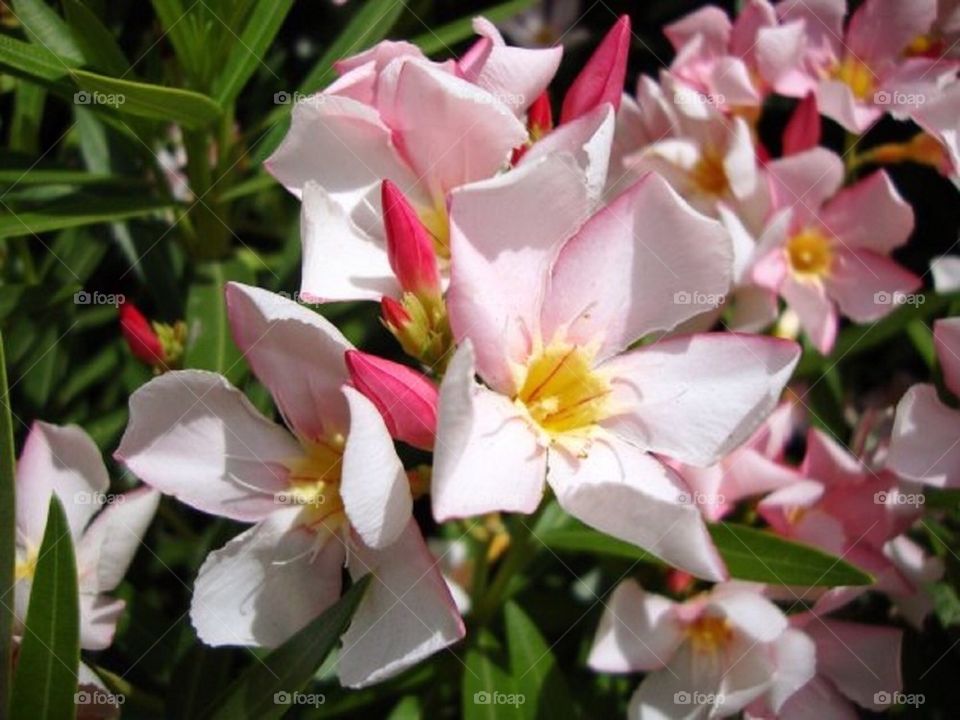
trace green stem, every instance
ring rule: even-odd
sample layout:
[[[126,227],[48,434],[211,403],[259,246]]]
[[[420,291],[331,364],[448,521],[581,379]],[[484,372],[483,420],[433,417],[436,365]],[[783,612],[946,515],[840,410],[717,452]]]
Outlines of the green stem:
[[[533,526],[536,522],[538,515],[527,518],[516,516],[511,535],[510,547],[492,582],[476,606],[475,618],[478,625],[485,625],[489,623],[505,598],[510,582],[518,572],[524,568],[533,558],[536,553],[536,545],[530,541]]]

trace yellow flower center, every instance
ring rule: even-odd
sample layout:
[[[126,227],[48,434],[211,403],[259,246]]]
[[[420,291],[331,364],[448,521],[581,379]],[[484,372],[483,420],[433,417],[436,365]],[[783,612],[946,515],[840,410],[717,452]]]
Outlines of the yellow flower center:
[[[715,148],[706,146],[703,150],[699,159],[691,171],[691,178],[696,187],[705,194],[712,196],[723,196],[729,192],[730,186],[725,167],[723,154]]]
[[[531,419],[552,442],[563,439],[578,442],[588,440],[595,432],[600,421],[609,415],[609,401],[612,388],[609,380],[594,370],[595,350],[562,342],[553,342],[531,358],[526,367],[526,372],[515,402],[524,408]]]
[[[284,504],[304,506],[304,525],[316,530],[323,528],[332,531],[338,529],[345,520],[344,507],[339,491],[341,476],[343,451],[345,444],[344,435],[336,434],[323,441],[304,444],[306,454],[287,463],[288,473],[288,487],[277,494],[277,502]]]
[[[18,548],[15,566],[15,583],[24,580],[32,580],[35,574],[38,558],[38,552],[36,548],[30,548],[24,549]]]
[[[810,228],[802,231],[793,236],[788,242],[786,248],[789,264],[794,273],[802,278],[813,279],[822,277],[830,271],[833,259],[832,241],[820,230]]]
[[[444,199],[440,198],[432,207],[419,210],[418,214],[422,223],[432,238],[436,254],[439,261],[447,261],[450,257],[450,236],[449,219]]]
[[[693,648],[698,653],[713,654],[723,649],[732,638],[733,634],[730,623],[725,617],[705,616],[699,618],[688,626],[687,633]]]
[[[846,56],[833,70],[833,78],[847,85],[857,100],[864,100],[873,95],[877,87],[876,77],[868,65],[854,55]]]

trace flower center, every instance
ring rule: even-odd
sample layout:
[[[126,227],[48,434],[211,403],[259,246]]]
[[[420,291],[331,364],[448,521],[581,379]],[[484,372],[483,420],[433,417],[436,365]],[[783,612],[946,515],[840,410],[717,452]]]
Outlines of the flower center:
[[[439,260],[445,261],[450,259],[450,236],[449,219],[445,204],[442,198],[431,207],[420,209],[418,214],[421,221],[433,240],[434,248]]]
[[[796,275],[812,279],[821,277],[827,274],[831,267],[833,259],[833,252],[830,239],[822,232],[816,229],[806,229],[794,235],[788,242],[786,249],[790,267]]]
[[[32,580],[35,574],[38,558],[38,552],[36,548],[27,548],[25,549],[18,547],[15,565],[15,581],[18,582],[22,580]]]
[[[691,171],[692,180],[698,189],[705,194],[713,196],[722,196],[727,194],[730,188],[729,182],[724,164],[724,157],[720,151],[712,147],[706,147]]]
[[[608,402],[612,388],[608,380],[593,369],[595,351],[563,342],[554,342],[533,356],[528,363],[523,383],[514,401],[524,407],[529,416],[548,437],[550,442],[563,438],[588,439],[594,432],[598,423],[609,415]]]
[[[733,633],[729,621],[724,617],[704,616],[699,618],[689,625],[687,629],[687,634],[692,644],[693,649],[698,653],[713,654],[722,649],[731,640]]]
[[[322,527],[332,531],[340,527],[345,519],[343,503],[339,490],[345,440],[342,434],[336,434],[323,441],[304,444],[305,454],[287,463],[288,473],[288,487],[276,495],[277,503],[304,506],[304,525],[316,531]]]
[[[868,65],[852,54],[847,56],[833,69],[833,78],[848,86],[857,100],[864,100],[873,95],[876,89],[876,77]]]

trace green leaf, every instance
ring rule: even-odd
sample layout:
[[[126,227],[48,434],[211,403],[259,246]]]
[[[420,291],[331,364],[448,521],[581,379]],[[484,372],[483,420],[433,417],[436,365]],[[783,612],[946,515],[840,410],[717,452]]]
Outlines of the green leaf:
[[[27,367],[22,377],[21,384],[22,392],[26,398],[34,407],[41,408],[45,406],[52,390],[56,375],[56,370],[59,364],[60,352],[61,330],[57,325],[47,323],[42,329],[32,354],[28,356],[26,363]]]
[[[950,627],[960,624],[960,600],[955,589],[947,583],[942,582],[928,584],[926,588],[933,601],[935,614],[943,627]]]
[[[46,526],[38,557],[15,675],[10,717],[14,720],[61,720],[74,717],[79,659],[79,609],[76,561],[67,519],[59,499],[53,494],[50,503]]]
[[[5,70],[15,75],[31,80],[53,83],[64,78],[78,64],[68,59],[62,58],[41,47],[17,39],[0,33],[0,69]]]
[[[94,106],[106,105],[121,113],[163,122],[172,122],[189,129],[202,129],[217,121],[221,115],[221,108],[213,99],[193,91],[113,78],[81,70],[73,70],[70,74],[82,92],[89,93],[84,98],[92,101]],[[102,102],[95,94],[103,97]]]
[[[461,18],[434,29],[430,29],[410,40],[426,54],[430,55],[443,51],[452,55],[451,47],[474,36],[472,22],[474,17],[482,16],[495,23],[508,19],[534,5],[535,0],[512,0],[491,7],[485,10],[479,10]]]
[[[269,48],[293,4],[293,0],[260,0],[251,14],[241,37],[237,38],[222,74],[218,75],[214,90],[214,97],[221,105],[225,106],[233,102],[256,69]]]
[[[719,523],[708,526],[712,537],[733,578],[779,585],[814,586],[828,587],[865,585],[873,583],[872,577],[849,563],[815,548],[781,538],[766,531],[730,523]],[[630,560],[663,563],[658,557],[629,543],[607,536],[579,523],[569,527],[550,531],[540,536],[542,542],[554,550],[608,555]]]
[[[511,674],[516,691],[525,697],[521,708],[524,716],[533,720],[539,717],[548,718],[575,718],[573,699],[562,675],[555,656],[534,622],[513,602],[508,602],[504,609],[507,641],[510,659]]]
[[[131,66],[115,39],[114,35],[101,21],[94,12],[79,0],[63,0],[64,10],[73,38],[81,50],[89,65],[95,69],[113,76],[125,76],[130,70]]]
[[[160,19],[164,32],[163,36],[169,39],[180,62],[189,75],[194,76],[198,63],[198,54],[202,48],[193,44],[192,25],[189,21],[188,10],[184,8],[180,0],[151,0],[155,11]],[[190,1],[189,10],[196,4]]]
[[[250,284],[254,281],[253,275],[245,265],[235,260],[226,262],[214,262],[199,266],[197,277],[189,291],[187,302],[188,343],[185,354],[185,367],[208,370],[223,374],[236,385],[246,372],[241,353],[233,341],[229,325],[225,297],[225,283],[232,280]]]
[[[211,715],[213,720],[237,720],[245,718],[267,720],[283,716],[290,708],[274,700],[277,694],[289,694],[302,689],[309,681],[345,631],[362,598],[371,577],[367,575],[351,587],[338,602],[283,644],[260,661],[254,663],[229,687]]]
[[[387,718],[387,720],[421,720],[423,713],[420,700],[416,695],[408,695],[400,700],[394,707]]]
[[[807,545],[786,540],[766,531],[730,523],[718,523],[709,526],[710,533],[727,566],[731,576],[740,579],[778,585],[789,585],[805,587],[828,587],[870,585],[874,579],[865,572],[839,558]]]
[[[483,649],[472,647],[466,652],[465,665],[462,682],[461,713],[464,720],[501,720],[506,717],[513,718],[521,717],[517,695],[511,676],[495,663]],[[513,704],[506,703],[513,699]]]
[[[32,210],[19,210],[0,212],[0,238],[30,235],[81,226],[115,221],[152,214],[173,207],[171,203],[146,197],[112,198],[99,199],[88,199],[82,203],[64,203],[49,207],[46,211]]]
[[[15,531],[16,525],[14,487],[16,466],[13,433],[13,417],[10,402],[3,336],[0,332],[0,587],[11,588],[14,583],[15,551]],[[0,717],[7,717],[9,706],[13,616],[11,603],[0,603]]]
[[[77,63],[83,63],[85,59],[82,51],[75,41],[73,35],[64,20],[43,0],[13,0],[13,13],[22,25],[29,39],[51,53]]]
[[[146,185],[141,178],[87,172],[82,170],[60,169],[33,169],[26,167],[20,169],[0,169],[0,185],[12,184],[17,186],[30,185],[106,186],[120,188],[128,188],[139,185]]]
[[[16,84],[14,112],[10,131],[9,144],[11,148],[36,156],[40,155],[39,148],[40,129],[47,92],[45,88],[39,85],[25,82],[20,82]]]

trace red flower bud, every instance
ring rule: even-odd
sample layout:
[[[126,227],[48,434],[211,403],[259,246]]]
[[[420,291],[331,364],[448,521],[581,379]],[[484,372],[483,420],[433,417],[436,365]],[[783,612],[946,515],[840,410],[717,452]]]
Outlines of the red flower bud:
[[[388,326],[399,330],[406,326],[412,319],[402,304],[392,298],[384,295],[381,299],[381,314],[384,321]]]
[[[821,120],[815,96],[811,93],[806,96],[796,107],[784,130],[782,141],[783,145],[782,155],[787,156],[799,153],[813,148],[819,145],[821,137]]]
[[[432,239],[414,209],[397,186],[388,179],[382,182],[382,207],[387,243],[389,262],[403,289],[416,294],[441,294],[436,253]]]
[[[630,16],[622,15],[603,39],[592,56],[573,82],[564,99],[561,114],[561,124],[569,122],[587,113],[605,103],[610,103],[617,111],[624,88],[631,34]]]
[[[132,353],[139,360],[150,365],[162,365],[165,361],[163,346],[158,336],[142,313],[131,303],[125,301],[119,308],[121,330]]]

